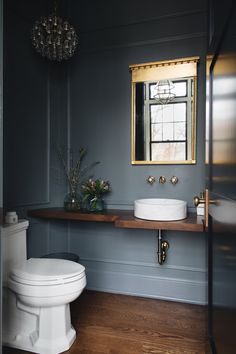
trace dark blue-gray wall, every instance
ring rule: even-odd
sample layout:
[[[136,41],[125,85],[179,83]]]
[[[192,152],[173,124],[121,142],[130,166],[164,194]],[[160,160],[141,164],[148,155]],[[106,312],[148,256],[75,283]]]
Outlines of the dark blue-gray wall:
[[[2,0],[0,0],[0,353],[2,353],[2,238],[1,234],[2,230],[1,231],[2,225],[2,219],[3,197],[3,74],[3,19],[3,4]]]
[[[40,10],[49,11],[45,4],[39,9],[27,7],[27,17],[24,12],[26,2],[22,1],[15,11],[13,6],[16,1],[8,2],[7,17],[9,31],[5,32],[6,42],[6,97],[4,101],[6,112],[6,127],[4,135],[5,161],[4,180],[5,178],[4,203],[7,209],[14,208],[25,218],[28,208],[62,206],[67,185],[61,183],[62,174],[54,145],[70,146],[76,151],[81,146],[88,148],[87,163],[99,160],[100,164],[93,170],[94,176],[109,179],[113,192],[105,199],[109,208],[132,209],[134,199],[142,197],[170,197],[186,199],[191,210],[193,196],[204,188],[205,89],[206,13],[205,1],[172,1],[164,4],[154,1],[144,8],[141,1],[124,1],[111,5],[109,1],[96,2],[90,7],[83,3],[71,1],[63,10],[80,32],[80,47],[76,56],[66,63],[50,63],[35,54],[30,44],[29,35],[34,16],[41,16]],[[157,241],[155,231],[119,229],[107,224],[76,222],[43,222],[32,218],[28,236],[28,256],[39,256],[48,252],[69,251],[78,253],[82,263],[86,266],[89,288],[98,290],[125,293],[200,303],[206,303],[206,240],[204,234],[184,232],[164,232],[165,237],[170,243],[167,262],[161,267],[156,262]],[[129,71],[129,64],[191,56],[200,55],[198,79],[197,126],[197,164],[186,166],[131,166],[131,77]],[[146,182],[147,175],[171,177],[177,175],[180,182],[175,186],[170,184],[149,186]],[[17,30],[16,22],[21,30]]]

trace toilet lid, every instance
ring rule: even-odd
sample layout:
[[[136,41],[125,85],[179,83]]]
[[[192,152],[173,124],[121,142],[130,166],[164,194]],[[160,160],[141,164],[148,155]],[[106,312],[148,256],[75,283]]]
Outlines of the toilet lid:
[[[11,279],[24,284],[37,285],[43,285],[62,284],[71,282],[79,279],[85,276],[85,267],[73,261],[58,259],[36,258],[32,258],[12,268],[10,276]]]

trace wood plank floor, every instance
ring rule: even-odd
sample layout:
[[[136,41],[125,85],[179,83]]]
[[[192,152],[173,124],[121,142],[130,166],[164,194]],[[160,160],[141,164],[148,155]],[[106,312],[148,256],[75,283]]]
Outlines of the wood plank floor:
[[[154,354],[162,353],[169,354],[203,354],[210,353],[206,337],[206,308],[201,306],[151,299],[130,296],[88,291],[82,294],[71,306],[72,318],[72,322],[77,331],[77,337],[75,342],[69,351],[64,352],[70,354]],[[3,354],[28,354],[28,352],[8,348],[4,348]]]

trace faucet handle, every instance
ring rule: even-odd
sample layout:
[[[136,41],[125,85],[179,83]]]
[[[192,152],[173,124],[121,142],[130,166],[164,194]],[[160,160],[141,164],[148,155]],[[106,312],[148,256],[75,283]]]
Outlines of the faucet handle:
[[[164,176],[160,176],[159,179],[159,183],[164,184],[165,184],[166,180],[166,179]]]
[[[172,176],[170,180],[170,184],[171,182],[174,186],[175,185],[177,184],[179,180],[177,176]]]
[[[151,185],[155,183],[156,182],[156,178],[153,176],[148,176],[147,181],[147,183],[151,184]]]

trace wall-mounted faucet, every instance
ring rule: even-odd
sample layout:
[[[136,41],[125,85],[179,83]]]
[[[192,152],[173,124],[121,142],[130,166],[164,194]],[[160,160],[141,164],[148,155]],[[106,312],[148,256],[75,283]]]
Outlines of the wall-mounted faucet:
[[[156,178],[155,177],[150,175],[150,177],[149,175],[146,181],[148,181],[146,182],[152,185],[156,182]],[[171,183],[174,185],[176,185],[177,184],[179,180],[177,176],[172,176],[169,181]],[[161,175],[158,180],[160,184],[165,184],[167,180],[166,177]]]

